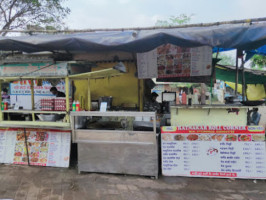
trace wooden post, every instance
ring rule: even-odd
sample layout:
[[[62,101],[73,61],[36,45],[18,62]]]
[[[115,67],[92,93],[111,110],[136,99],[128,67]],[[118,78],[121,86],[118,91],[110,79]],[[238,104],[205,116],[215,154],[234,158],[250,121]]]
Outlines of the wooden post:
[[[70,122],[70,118],[69,113],[70,115],[69,111],[70,113],[69,97],[69,77],[65,77],[65,85],[66,99],[66,110],[67,114],[66,115],[66,120],[68,124]]]
[[[239,75],[238,60],[238,48],[236,51],[236,68],[235,83],[235,98],[237,95],[238,85]]]
[[[90,79],[88,79],[88,100],[87,98],[88,102],[88,111],[92,110],[91,109],[91,98],[90,85]],[[100,106],[100,105],[99,104],[99,106]]]
[[[3,121],[3,115],[2,108],[0,110],[0,121]],[[2,94],[0,91],[0,103],[2,103]],[[0,89],[2,92],[2,81],[0,81]],[[2,106],[2,104],[0,105]]]
[[[35,110],[35,106],[33,105],[35,105],[34,98],[34,80],[30,80],[31,82],[30,86],[31,88],[31,98],[32,110]],[[32,113],[32,121],[35,121],[35,115],[36,114]]]

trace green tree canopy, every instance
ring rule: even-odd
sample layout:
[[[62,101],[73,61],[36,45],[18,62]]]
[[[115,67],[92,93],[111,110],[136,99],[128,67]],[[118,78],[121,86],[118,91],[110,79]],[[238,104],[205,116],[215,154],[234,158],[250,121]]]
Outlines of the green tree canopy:
[[[164,27],[172,26],[176,26],[189,23],[190,22],[193,15],[180,14],[179,16],[172,16],[167,20],[157,20],[156,24],[155,25],[155,26]]]
[[[38,26],[43,27],[50,26],[54,27],[61,28],[63,24],[63,19],[70,13],[70,9],[66,7],[62,6],[62,3],[66,0],[0,0],[0,33],[3,37],[8,33],[4,30],[9,30],[21,28],[25,28],[30,25],[31,26]]]
[[[265,69],[266,67],[266,56],[262,55],[254,55],[251,59],[251,66],[252,68]]]

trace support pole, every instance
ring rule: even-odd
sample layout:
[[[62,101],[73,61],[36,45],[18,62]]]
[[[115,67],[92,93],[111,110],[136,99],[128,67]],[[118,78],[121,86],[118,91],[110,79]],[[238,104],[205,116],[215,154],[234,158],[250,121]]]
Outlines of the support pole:
[[[88,100],[87,98],[88,102],[88,111],[92,110],[91,109],[91,98],[90,85],[90,79],[88,79]],[[100,105],[99,104],[99,106],[100,106]]]
[[[236,51],[236,69],[235,84],[235,96],[237,96],[238,82],[239,78],[239,74],[238,61],[238,48]]]
[[[246,101],[246,90],[245,75],[245,71],[244,66],[245,62],[242,56],[241,60],[241,64],[242,74],[242,101]]]
[[[68,124],[70,121],[70,115],[69,117],[70,112],[69,97],[69,77],[65,77],[65,85],[66,99],[66,110],[67,114],[66,115],[66,120]]]
[[[0,121],[3,121],[3,116],[2,107],[0,110]],[[0,103],[3,103],[2,102],[2,94],[0,91]],[[0,89],[2,92],[2,81],[0,81]],[[1,105],[2,105],[3,104],[1,104]]]
[[[30,80],[31,94],[31,98],[32,110],[35,110],[34,93],[34,80]],[[35,113],[32,113],[32,121],[35,121]]]

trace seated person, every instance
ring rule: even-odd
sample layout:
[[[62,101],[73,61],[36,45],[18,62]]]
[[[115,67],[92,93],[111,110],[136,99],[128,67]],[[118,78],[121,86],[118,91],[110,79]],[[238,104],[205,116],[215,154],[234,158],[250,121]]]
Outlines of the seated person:
[[[51,87],[50,92],[57,97],[66,97],[65,94],[65,93],[58,91],[56,87]]]

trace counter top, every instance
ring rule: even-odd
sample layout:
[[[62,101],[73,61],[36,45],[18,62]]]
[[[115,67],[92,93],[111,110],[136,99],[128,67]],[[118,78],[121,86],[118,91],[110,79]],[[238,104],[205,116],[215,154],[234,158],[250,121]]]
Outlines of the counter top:
[[[0,122],[0,127],[13,128],[39,128],[52,129],[67,130],[71,130],[70,123],[56,122],[52,122],[34,121],[36,122],[30,121],[4,121]]]
[[[19,113],[23,114],[26,113],[30,114],[34,113],[41,114],[65,114],[68,112],[64,111],[50,111],[34,110],[16,110],[10,109],[8,110],[2,110],[3,113]]]
[[[219,104],[215,105],[202,105],[196,104],[198,105],[190,105],[192,106],[186,105],[181,105],[171,106],[171,108],[176,108],[176,109],[180,108],[187,109],[193,109],[197,108],[204,109],[211,109],[213,108],[218,109],[222,109],[239,108],[258,108],[258,106],[245,106],[241,104],[233,104],[217,105]]]

